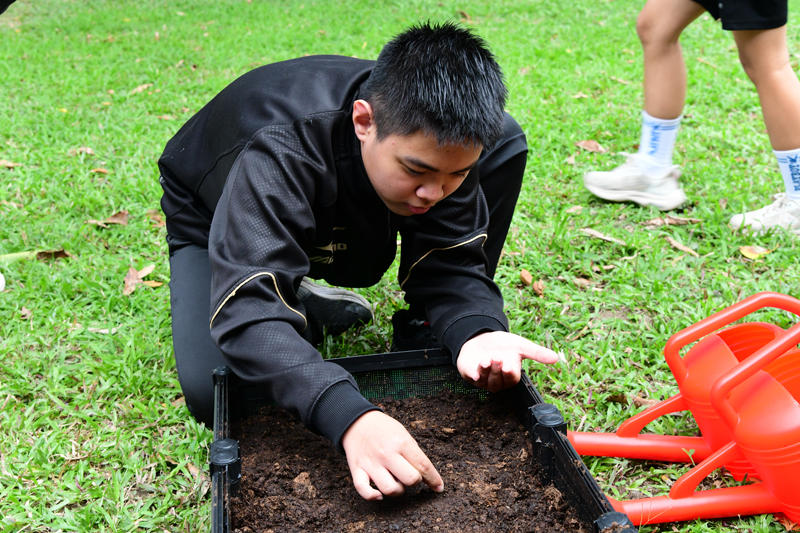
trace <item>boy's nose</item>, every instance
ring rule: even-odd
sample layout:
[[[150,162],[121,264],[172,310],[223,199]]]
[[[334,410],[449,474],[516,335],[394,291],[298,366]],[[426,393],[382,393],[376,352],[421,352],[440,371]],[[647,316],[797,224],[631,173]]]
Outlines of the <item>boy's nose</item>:
[[[417,188],[416,193],[419,198],[431,204],[435,203],[442,199],[444,195],[444,189],[442,181],[437,179],[428,181]]]

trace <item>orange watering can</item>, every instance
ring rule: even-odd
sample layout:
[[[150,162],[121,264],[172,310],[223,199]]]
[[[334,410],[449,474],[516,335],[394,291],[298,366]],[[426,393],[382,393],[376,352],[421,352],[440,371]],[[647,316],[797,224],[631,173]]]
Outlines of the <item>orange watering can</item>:
[[[711,389],[717,379],[749,358],[752,354],[772,341],[783,332],[782,328],[772,324],[757,322],[741,324],[718,330],[760,309],[771,307],[785,310],[800,315],[800,300],[779,293],[763,292],[752,296],[682,330],[670,338],[665,347],[665,357],[681,392],[626,420],[615,433],[568,432],[569,439],[579,454],[677,462],[702,461],[731,441],[731,433],[711,403]],[[685,410],[691,411],[700,429],[702,437],[669,436],[640,433],[646,425],[660,416]],[[737,457],[724,464],[737,480],[759,475],[746,459]],[[699,340],[681,359],[680,349]]]
[[[654,523],[780,512],[796,523],[800,523],[800,352],[796,347],[800,339],[800,324],[796,324],[720,377],[711,388],[711,404],[731,435],[732,439],[675,482],[667,496],[626,501],[610,500],[616,510],[626,513],[635,525]],[[746,461],[755,470],[760,483],[695,492],[699,483],[714,469],[737,462]]]

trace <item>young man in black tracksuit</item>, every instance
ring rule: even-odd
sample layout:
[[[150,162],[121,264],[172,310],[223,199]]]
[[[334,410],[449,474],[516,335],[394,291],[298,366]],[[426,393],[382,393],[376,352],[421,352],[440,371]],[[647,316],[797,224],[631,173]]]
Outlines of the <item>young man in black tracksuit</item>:
[[[443,480],[405,428],[362,398],[352,377],[339,366],[323,360],[314,347],[324,326],[339,331],[371,316],[367,302],[351,292],[317,286],[307,279],[323,279],[337,286],[364,287],[377,283],[394,260],[398,232],[402,238],[399,280],[411,309],[396,328],[428,320],[438,341],[451,352],[463,379],[496,392],[519,381],[522,358],[551,363],[558,359],[555,353],[508,332],[501,293],[492,280],[520,188],[527,150],[522,129],[503,111],[506,93],[499,67],[481,39],[450,23],[412,27],[388,43],[376,62],[336,56],[312,56],[260,67],[238,78],[184,125],[167,146],[159,162],[170,253],[173,331],[176,365],[188,407],[198,420],[211,423],[212,401],[211,369],[226,363],[248,384],[261,386],[274,401],[346,453],[356,489],[366,499],[380,499],[423,481],[436,490],[443,490]]]

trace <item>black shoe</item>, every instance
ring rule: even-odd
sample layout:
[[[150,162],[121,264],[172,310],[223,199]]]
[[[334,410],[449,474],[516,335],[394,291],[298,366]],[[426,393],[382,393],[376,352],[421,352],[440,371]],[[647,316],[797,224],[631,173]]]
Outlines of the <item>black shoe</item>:
[[[374,312],[368,301],[362,296],[350,291],[342,289],[322,286],[312,282],[307,278],[303,278],[297,292],[299,298],[306,310],[308,325],[302,336],[313,345],[317,345],[323,340],[325,333],[332,335],[340,335],[352,327],[369,324],[374,318]]]
[[[415,317],[406,309],[401,309],[394,313],[392,317],[393,333],[393,340],[390,351],[394,352],[399,351],[440,348],[441,344],[438,340],[429,322],[424,318]]]

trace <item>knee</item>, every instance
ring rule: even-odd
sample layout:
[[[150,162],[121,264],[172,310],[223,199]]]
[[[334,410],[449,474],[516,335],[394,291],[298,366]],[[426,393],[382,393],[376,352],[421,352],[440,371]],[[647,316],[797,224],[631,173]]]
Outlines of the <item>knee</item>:
[[[681,28],[675,28],[671,26],[661,13],[654,9],[648,9],[647,4],[639,15],[636,22],[636,32],[644,48],[652,47],[676,45],[681,33]]]
[[[771,75],[787,68],[791,70],[788,54],[775,54],[771,56],[763,53],[756,53],[745,47],[739,47],[739,59],[744,71],[750,80],[756,85],[766,80]]]
[[[748,77],[753,83],[757,84],[759,77],[759,71],[757,63],[748,53],[744,52],[740,49],[739,52],[739,59],[744,71]]]
[[[197,422],[205,424],[208,429],[213,428],[214,408],[214,399],[213,387],[193,383],[185,387],[182,382],[182,391],[184,396],[186,407],[190,414],[194,417]]]

